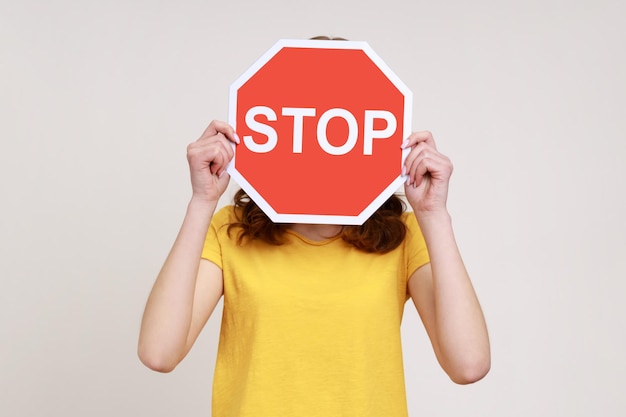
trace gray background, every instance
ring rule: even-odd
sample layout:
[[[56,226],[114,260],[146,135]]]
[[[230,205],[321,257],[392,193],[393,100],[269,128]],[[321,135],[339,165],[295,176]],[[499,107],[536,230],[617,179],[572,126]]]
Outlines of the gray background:
[[[488,319],[493,349],[493,371],[479,384],[463,387],[452,384],[438,367],[412,305],[407,305],[403,330],[409,403],[411,416],[622,416],[626,414],[625,386],[625,223],[624,168],[626,129],[626,7],[624,1],[474,1],[470,2],[348,1],[69,1],[0,1],[0,274],[0,416],[209,416],[211,384],[220,316],[215,313],[189,356],[172,374],[160,375],[143,367],[135,355],[139,323],[146,296],[178,230],[190,193],[184,148],[214,119],[227,119],[228,85],[279,38],[305,38],[322,33],[367,41],[414,92],[414,129],[433,130],[440,149],[456,164],[449,203],[460,245]]]

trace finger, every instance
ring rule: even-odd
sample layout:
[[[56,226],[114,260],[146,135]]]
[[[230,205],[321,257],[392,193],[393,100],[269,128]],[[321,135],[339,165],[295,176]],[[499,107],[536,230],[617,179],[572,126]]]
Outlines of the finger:
[[[428,159],[422,159],[417,165],[414,171],[414,181],[410,184],[415,188],[419,187],[422,183],[425,176],[428,175],[432,166],[432,161]]]
[[[450,176],[452,169],[451,161],[445,156],[435,151],[429,147],[424,147],[418,152],[417,152],[415,157],[409,161],[409,165],[406,166],[407,174],[407,184],[412,184],[416,186],[420,185],[424,176],[428,174],[434,177],[443,179]]]
[[[408,185],[412,185],[416,188],[422,182],[423,178],[428,172],[429,164],[429,160],[427,156],[422,155],[411,162],[411,164],[408,168],[408,177],[406,183]]]
[[[210,149],[214,147],[220,147],[224,149],[230,156],[234,155],[233,147],[231,142],[223,133],[219,132],[215,135],[207,138],[202,138],[194,144],[200,149]]]
[[[219,155],[219,157],[215,164],[214,163],[215,167],[214,174],[219,176],[221,177],[222,175],[226,170],[230,161],[232,160],[232,156],[229,155],[228,152],[222,150]]]
[[[217,142],[212,145],[215,145],[211,147],[209,156],[211,159],[210,167],[211,173],[220,176],[226,169],[234,154],[232,148],[229,143],[226,143],[226,139],[224,139],[224,142]]]
[[[222,121],[213,120],[205,130],[201,136],[200,139],[213,137],[219,133],[223,134],[230,142],[238,144],[241,142],[233,127],[227,123]]]
[[[218,146],[226,152],[230,157],[229,159],[231,159],[233,155],[234,157],[234,152],[231,140],[226,137],[223,133],[219,133],[210,141],[214,146]]]
[[[420,131],[414,132],[402,143],[402,149],[410,148],[420,143],[425,143],[430,146],[436,149],[436,145],[432,133],[429,131]]]
[[[432,152],[436,152],[436,150],[432,149],[429,145],[423,142],[414,146],[409,153],[405,159],[403,170],[403,175],[407,175],[411,171],[411,167],[414,163],[425,151],[429,150]]]
[[[233,147],[223,134],[219,133],[211,138],[202,139],[192,143],[188,147],[188,159],[191,166],[197,169],[204,169],[209,168],[212,174],[221,174],[228,164],[234,155]]]

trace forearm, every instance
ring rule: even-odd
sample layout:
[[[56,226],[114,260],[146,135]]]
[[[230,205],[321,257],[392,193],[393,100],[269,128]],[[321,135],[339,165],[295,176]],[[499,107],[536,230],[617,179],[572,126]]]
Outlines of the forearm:
[[[442,212],[419,216],[417,217],[429,251],[432,274],[434,313],[434,322],[438,355],[447,372],[458,382],[480,379],[489,368],[490,364],[489,338],[482,310],[456,244],[450,216],[447,212]]]
[[[201,254],[207,232],[216,204],[192,199],[188,206],[182,226],[169,254],[156,280],[147,302],[142,322],[139,343],[139,355],[143,362],[150,362],[149,367],[166,370],[176,365],[184,354],[192,318],[194,294]]]

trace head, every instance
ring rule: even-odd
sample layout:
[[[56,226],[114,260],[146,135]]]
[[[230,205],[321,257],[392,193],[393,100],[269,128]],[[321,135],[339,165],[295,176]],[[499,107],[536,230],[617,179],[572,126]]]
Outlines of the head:
[[[348,40],[346,38],[338,37],[331,37],[323,35],[319,36],[317,36],[309,38],[311,40],[327,40],[340,41],[344,41]]]
[[[386,253],[398,247],[404,239],[406,234],[406,226],[400,217],[406,208],[404,203],[397,195],[393,195],[380,207],[360,226],[344,226],[341,233],[341,238],[348,243],[365,252],[378,253]],[[230,224],[228,228],[229,234],[236,228],[238,233],[238,243],[243,244],[246,239],[258,239],[274,245],[281,245],[284,241],[284,233],[289,228],[289,224],[273,223],[269,218],[241,188],[235,195],[234,202],[238,219],[237,223]],[[313,40],[348,41],[344,38],[321,35],[309,38]]]

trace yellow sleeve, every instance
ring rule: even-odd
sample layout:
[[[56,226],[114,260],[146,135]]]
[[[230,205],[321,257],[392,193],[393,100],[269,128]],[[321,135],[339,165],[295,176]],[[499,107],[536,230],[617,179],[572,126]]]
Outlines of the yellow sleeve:
[[[407,212],[403,214],[405,223],[407,227],[407,234],[405,240],[405,252],[407,259],[407,269],[408,275],[407,279],[418,269],[422,266],[430,262],[430,260],[426,244],[418,223],[413,212]]]
[[[228,238],[227,230],[228,224],[232,223],[233,210],[233,206],[226,206],[215,213],[212,219],[206,236],[201,258],[211,261],[221,268],[223,267],[221,241],[226,238]]]

